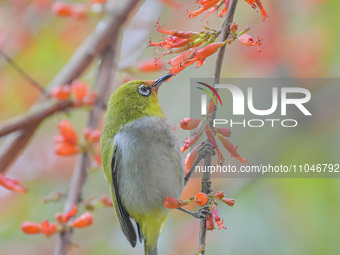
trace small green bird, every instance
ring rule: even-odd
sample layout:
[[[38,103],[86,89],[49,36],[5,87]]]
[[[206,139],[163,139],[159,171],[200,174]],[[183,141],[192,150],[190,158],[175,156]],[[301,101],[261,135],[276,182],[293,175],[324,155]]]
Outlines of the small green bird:
[[[101,147],[102,163],[106,179],[110,186],[110,190],[116,214],[123,232],[134,248],[138,239],[132,219],[136,222],[139,241],[144,240],[144,252],[148,255],[157,255],[157,241],[164,228],[169,212],[162,204],[166,196],[179,198],[182,192],[184,184],[184,166],[180,149],[177,139],[163,112],[158,103],[158,90],[160,85],[173,75],[168,74],[155,81],[131,81],[120,86],[110,98],[105,118],[105,124],[101,139]]]

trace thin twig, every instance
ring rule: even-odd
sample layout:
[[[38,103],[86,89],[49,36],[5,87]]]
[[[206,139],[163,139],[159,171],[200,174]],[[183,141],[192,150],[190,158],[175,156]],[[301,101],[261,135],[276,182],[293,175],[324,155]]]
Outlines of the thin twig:
[[[114,79],[114,74],[117,66],[115,62],[116,53],[120,32],[120,27],[124,24],[133,8],[138,2],[140,0],[131,0],[124,2],[124,8],[120,9],[121,18],[114,28],[110,28],[115,30],[110,33],[111,37],[109,38],[110,44],[106,47],[102,53],[102,56],[95,87],[98,93],[98,99],[90,114],[87,127],[93,129],[97,128],[101,116],[103,112],[103,108],[102,105],[105,104],[108,98],[109,91]],[[73,204],[79,204],[82,199],[82,191],[86,178],[89,165],[90,155],[85,151],[81,156],[77,165],[73,173],[67,198],[64,208],[64,213],[70,210]],[[65,255],[71,243],[72,231],[68,229],[58,235],[58,237],[54,255]]]
[[[45,92],[43,86],[41,85],[34,79],[25,71],[10,57],[4,52],[0,49],[0,53],[9,65],[24,79],[34,87],[44,94]]]
[[[238,1],[239,0],[231,0],[228,10],[226,18],[222,26],[222,36],[221,41],[225,41],[229,37],[230,31],[230,25],[233,21],[234,15]],[[226,44],[218,50],[217,55],[215,67],[214,79],[213,86],[218,83],[219,83],[220,77],[223,61],[225,50]],[[201,182],[202,188],[202,192],[209,194],[212,192],[211,185],[212,185],[211,180],[211,175],[208,171],[203,173],[202,184]],[[197,250],[199,250],[202,245],[205,247],[206,235],[206,221],[202,219],[200,222],[199,241]],[[207,153],[204,162],[205,167],[211,166],[212,157],[210,153]],[[215,106],[212,117],[209,121],[209,125],[211,128],[213,124],[213,120],[216,115],[216,111],[217,107]],[[206,253],[204,249],[201,254],[203,255]]]

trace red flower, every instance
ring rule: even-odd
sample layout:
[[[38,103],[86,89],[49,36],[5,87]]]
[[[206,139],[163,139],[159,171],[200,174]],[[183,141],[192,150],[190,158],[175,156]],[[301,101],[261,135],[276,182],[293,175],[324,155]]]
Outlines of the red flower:
[[[16,192],[25,193],[27,192],[27,188],[24,187],[20,185],[20,182],[16,180],[8,178],[2,174],[0,172],[0,186],[1,186],[9,190]]]
[[[80,151],[78,147],[70,143],[63,141],[64,142],[56,143],[55,153],[60,156],[69,156],[77,154]]]
[[[77,134],[76,133],[71,123],[67,120],[63,120],[58,123],[57,127],[60,133],[60,134],[63,138],[63,140],[71,144],[77,144],[78,140]]]
[[[165,27],[159,24],[159,20],[157,20],[156,29],[156,31],[161,33],[169,35],[183,39],[190,39],[191,41],[196,39],[199,38],[200,34],[196,32],[188,31],[182,31],[172,30]]]
[[[192,201],[188,200],[182,200],[171,197],[165,197],[164,202],[163,201],[164,207],[165,207],[169,209],[176,209],[188,204]]]
[[[38,234],[42,232],[42,228],[41,224],[36,223],[27,221],[26,221],[21,224],[21,230],[26,234]]]
[[[106,195],[102,197],[99,201],[104,205],[108,207],[112,207],[113,205],[112,200]]]
[[[215,146],[215,149],[217,153],[218,157],[218,164],[223,164],[224,160],[223,154],[222,153],[217,145],[213,132],[211,129],[206,129],[205,131],[208,139],[211,144]]]
[[[251,36],[247,34],[244,34],[240,36],[239,35],[238,39],[243,45],[248,46],[257,46],[258,48],[259,53],[260,51],[259,45],[260,47],[262,43],[262,41],[259,36],[258,39],[255,43],[255,41]]]
[[[215,228],[214,220],[213,219],[212,215],[208,214],[207,213],[206,224],[206,229],[209,230],[214,230]]]
[[[189,118],[185,118],[180,121],[180,127],[185,130],[191,130],[197,127],[198,125],[201,121],[201,119],[193,119]]]
[[[70,218],[71,218],[77,214],[77,206],[74,204],[70,210],[66,213],[65,214],[59,213],[58,212],[55,216],[55,219],[61,224],[66,224]]]
[[[202,134],[202,133],[200,134],[195,134],[186,139],[185,143],[181,148],[182,153],[197,142],[201,136]]]
[[[71,228],[72,227],[77,228],[82,228],[90,226],[93,222],[93,216],[90,212],[86,212],[74,220],[69,224]]]
[[[222,17],[228,12],[228,8],[229,6],[230,0],[226,0],[224,3],[224,6],[220,12],[218,16],[221,17]]]
[[[137,65],[138,70],[145,72],[156,72],[162,70],[164,67],[164,62],[162,61],[158,58],[150,58],[139,62]]]
[[[185,167],[186,167],[185,174],[186,175],[195,161],[197,157],[199,148],[200,148],[200,144],[196,146],[195,147],[195,148],[188,153],[184,161]]]
[[[196,67],[199,67],[203,65],[206,58],[210,56],[215,53],[218,49],[225,45],[226,41],[224,42],[211,43],[204,47],[197,50],[197,52],[194,57],[193,59],[187,60],[190,61],[197,61]]]
[[[72,15],[72,5],[68,4],[64,2],[55,2],[52,6],[52,11],[56,16],[63,17],[67,17]]]
[[[77,81],[73,81],[71,85],[71,91],[74,96],[77,99],[75,100],[81,101],[86,97],[89,91],[89,87],[83,82]]]
[[[219,228],[220,228],[226,229],[227,228],[223,226],[223,219],[220,218],[217,210],[217,206],[216,205],[212,205],[211,210],[213,219],[214,219]]]
[[[255,9],[257,7],[259,7],[262,17],[263,22],[268,16],[263,6],[261,1],[259,0],[244,0],[248,3]]]
[[[45,221],[41,223],[42,231],[43,234],[47,237],[49,237],[56,233],[58,230],[57,226],[53,223],[48,222],[50,221],[45,220]]]
[[[221,135],[217,133],[217,136],[224,146],[231,154],[232,157],[234,157],[244,164],[247,164],[247,160],[242,158],[238,153],[237,150],[227,138],[222,135]]]
[[[228,206],[233,207],[233,206],[235,203],[235,199],[228,198],[224,198],[220,201],[222,201],[228,205]]]
[[[57,99],[62,100],[66,100],[70,98],[70,87],[68,86],[56,86],[58,87],[54,87],[51,92],[51,96]]]
[[[203,12],[206,11],[211,8],[218,4],[221,1],[219,0],[197,0],[197,4],[198,3],[201,5],[199,9],[195,11],[191,12],[187,10],[188,15],[189,13],[189,18],[193,18],[197,16]],[[217,9],[213,9],[211,12],[215,11]]]
[[[208,197],[205,193],[201,192],[199,194],[198,192],[195,196],[194,200],[196,203],[197,204],[200,206],[202,206],[206,205],[208,201]]]
[[[215,127],[216,132],[226,137],[229,137],[231,134],[231,132],[229,128],[223,127]]]
[[[70,122],[66,120],[62,120],[64,121],[59,122],[58,127],[60,134],[60,136],[56,136],[55,138],[56,154],[59,155],[65,156],[77,154],[79,152],[78,139],[77,135]]]
[[[219,191],[215,194],[214,198],[215,196],[215,198],[220,200],[224,198],[224,192],[223,191]]]

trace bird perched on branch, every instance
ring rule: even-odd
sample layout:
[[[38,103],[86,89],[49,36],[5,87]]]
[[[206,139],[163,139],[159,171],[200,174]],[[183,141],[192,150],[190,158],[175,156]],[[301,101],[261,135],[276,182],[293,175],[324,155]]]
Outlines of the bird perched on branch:
[[[180,197],[184,184],[184,167],[179,145],[174,133],[158,103],[158,90],[161,84],[173,75],[168,74],[155,81],[131,81],[120,86],[110,98],[105,118],[105,124],[101,139],[102,164],[106,179],[109,185],[115,211],[122,230],[131,245],[135,247],[138,235],[139,241],[144,240],[144,251],[146,255],[157,255],[157,241],[164,228],[170,210],[163,206],[164,197]],[[134,228],[133,220],[137,224]]]

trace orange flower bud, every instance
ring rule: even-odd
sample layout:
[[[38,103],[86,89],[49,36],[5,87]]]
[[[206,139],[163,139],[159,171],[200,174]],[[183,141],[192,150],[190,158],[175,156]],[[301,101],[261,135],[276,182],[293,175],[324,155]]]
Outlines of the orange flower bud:
[[[212,215],[208,214],[207,213],[206,224],[206,229],[209,230],[214,230],[215,228],[214,220],[213,219]]]
[[[226,229],[227,228],[223,226],[223,219],[220,218],[217,210],[217,206],[215,205],[214,204],[211,208],[212,216],[219,228],[220,228]]]
[[[67,120],[63,120],[58,123],[57,127],[60,133],[60,135],[65,139],[63,140],[73,145],[77,144],[78,140],[77,134],[76,133],[71,123]]]
[[[21,224],[21,230],[26,234],[38,234],[42,232],[42,228],[40,224],[32,222],[26,221]]]
[[[77,100],[82,101],[87,95],[89,91],[89,87],[83,82],[77,81],[73,81],[71,85],[71,91],[73,95]]]
[[[244,164],[247,164],[248,161],[247,160],[242,158],[238,153],[236,149],[228,139],[222,135],[218,134],[217,135],[217,136],[222,143],[225,148],[232,154],[230,155],[234,157]]]
[[[71,5],[64,2],[54,2],[52,6],[52,11],[56,16],[63,17],[67,17],[72,15],[72,7]]]
[[[219,191],[215,194],[214,198],[215,196],[215,198],[220,200],[224,198],[224,192],[223,191]]]
[[[200,206],[202,206],[206,205],[208,201],[208,197],[205,193],[201,192],[199,194],[198,192],[195,196],[194,200],[196,203],[197,204]]]
[[[90,226],[93,222],[93,216],[90,212],[86,212],[74,220],[70,223],[70,227],[78,228],[82,228]]]
[[[47,237],[49,237],[56,233],[58,230],[57,226],[53,223],[48,222],[50,221],[45,220],[45,221],[41,223],[42,231],[43,234]]]
[[[66,224],[70,218],[71,218],[77,214],[77,207],[74,203],[72,207],[67,213],[63,214],[61,213],[57,213],[55,216],[55,219],[61,224]]]
[[[91,143],[94,143],[99,142],[101,136],[101,132],[98,130],[97,129],[93,130],[89,128],[85,128],[83,132],[84,134],[85,140],[86,140]]]
[[[163,201],[164,207],[165,207],[169,209],[176,209],[188,204],[192,201],[190,200],[182,200],[171,197],[165,197],[164,202]]]
[[[191,130],[197,127],[198,125],[201,121],[201,119],[193,119],[189,118],[185,118],[180,121],[180,127],[185,130]]]
[[[257,41],[255,41],[250,35],[246,34],[244,34],[238,37],[239,43],[240,41],[243,45],[248,46],[257,46],[258,50],[259,52],[260,50],[259,46],[261,46],[262,42],[262,41],[259,36]]]
[[[195,134],[186,139],[184,146],[181,149],[182,153],[186,150],[191,146],[195,144],[199,139],[201,137],[202,133],[198,134],[199,135]]]
[[[235,23],[230,24],[230,30],[232,34],[236,33],[238,29],[238,25],[234,22]]]
[[[225,127],[215,127],[216,132],[226,137],[230,137],[231,133],[230,129]]]
[[[233,206],[235,203],[235,199],[226,198],[222,198],[221,201],[222,201],[228,205],[228,206],[233,207]]]
[[[51,96],[59,100],[66,100],[70,98],[70,87],[68,86],[57,86],[59,87],[54,87],[51,92]]]
[[[2,174],[0,172],[0,186],[1,186],[9,190],[16,192],[25,193],[27,192],[27,188],[24,187],[20,185],[20,182],[16,180],[8,178]]]
[[[140,61],[137,65],[138,70],[145,72],[156,72],[162,70],[164,67],[164,62],[158,58],[150,58],[148,59],[147,59]]]

